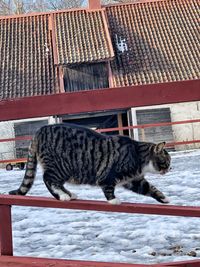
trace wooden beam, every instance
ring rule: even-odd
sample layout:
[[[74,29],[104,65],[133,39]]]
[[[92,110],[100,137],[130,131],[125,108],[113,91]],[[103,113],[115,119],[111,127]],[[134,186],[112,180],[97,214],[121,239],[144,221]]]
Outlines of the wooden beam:
[[[1,195],[0,198],[0,205],[7,205],[28,206],[37,207],[56,208],[69,209],[86,210],[90,210],[112,212],[120,212],[131,213],[164,215],[179,216],[200,217],[200,207],[186,206],[164,205],[149,204],[123,203],[119,205],[113,205],[109,204],[105,201],[78,200],[68,201],[64,201],[66,202],[56,200],[53,198],[41,197],[23,196]]]
[[[11,206],[9,205],[0,205],[0,256],[5,255],[11,256],[13,255],[12,238],[12,230],[11,211]]]
[[[104,267],[168,267],[198,267],[200,263],[200,260],[194,260],[182,262],[163,263],[155,264],[142,264],[120,263],[99,262],[91,261],[70,260],[56,259],[50,259],[31,257],[12,256],[12,257],[7,256],[3,256],[1,257],[0,258],[0,266],[9,267],[51,267]]]
[[[0,101],[0,121],[20,119],[55,115],[76,114],[109,110],[123,109],[133,107],[147,106],[163,104],[177,103],[181,102],[200,101],[200,80],[192,80],[190,81],[186,81],[154,84],[138,86],[120,87],[77,92],[71,93],[62,93],[51,95],[40,96],[21,98],[9,100],[4,100]]]
[[[170,262],[164,263],[155,264],[154,267],[199,267],[200,265],[200,259],[195,260],[181,261],[174,262]]]
[[[120,128],[124,127],[123,126],[122,118],[122,114],[120,113],[118,114],[117,115],[118,127]],[[121,129],[119,131],[120,136],[121,135],[123,135],[123,130]]]
[[[120,263],[99,262],[91,261],[71,260],[55,259],[51,259],[27,257],[10,257],[2,256],[4,257],[0,257],[0,266],[5,267],[151,267],[155,266],[153,265],[140,264]]]

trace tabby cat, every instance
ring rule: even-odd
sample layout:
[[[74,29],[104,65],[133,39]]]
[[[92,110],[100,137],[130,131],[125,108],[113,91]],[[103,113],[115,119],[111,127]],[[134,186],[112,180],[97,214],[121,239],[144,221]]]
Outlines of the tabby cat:
[[[168,203],[169,201],[162,192],[148,182],[144,177],[147,172],[165,174],[170,169],[170,156],[164,148],[165,142],[157,144],[135,141],[125,136],[110,136],[101,134],[87,128],[67,123],[63,124],[47,125],[38,130],[31,143],[29,149],[25,175],[21,185],[17,190],[10,191],[9,194],[16,195],[26,195],[33,183],[36,174],[37,162],[40,162],[44,171],[43,178],[45,184],[50,192],[56,199],[64,201],[76,199],[76,195],[67,190],[64,186],[65,182],[80,184],[98,185],[102,190],[108,202],[112,204],[120,204],[120,200],[116,198],[114,193],[116,185],[121,184],[128,190],[151,197],[162,203]]]

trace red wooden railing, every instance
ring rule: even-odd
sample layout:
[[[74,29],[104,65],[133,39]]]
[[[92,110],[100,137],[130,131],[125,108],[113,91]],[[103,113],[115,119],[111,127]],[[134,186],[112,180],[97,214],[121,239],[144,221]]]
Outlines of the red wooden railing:
[[[88,92],[65,94],[60,94],[49,96],[31,97],[17,100],[1,101],[1,107],[0,120],[4,121],[6,120],[38,117],[59,114],[75,113],[99,111],[110,109],[145,106],[157,104],[161,104],[200,100],[199,88],[200,80],[152,85],[107,89],[94,92]],[[0,198],[0,267],[51,267],[128,267],[163,266],[196,267],[200,266],[200,259],[190,261],[156,264],[136,264],[114,263],[107,263],[86,261],[47,259],[24,257],[17,257],[13,256],[12,230],[12,222],[11,211],[13,205],[24,206],[71,209],[104,211],[109,212],[116,212],[135,213],[179,216],[200,217],[200,207],[177,206],[165,205],[135,204],[125,203],[115,206],[110,205],[105,202],[97,201],[87,201],[79,200],[68,202],[61,202],[53,199],[47,198],[25,197],[1,195]],[[104,129],[104,132],[116,130],[122,130],[160,126],[200,122],[200,120],[190,120],[184,121],[154,124],[108,129]],[[200,140],[186,140],[188,141],[174,142],[169,145],[190,144],[200,142]],[[15,141],[16,137],[11,139],[2,139],[0,142]],[[32,137],[26,137],[26,139],[20,137],[16,140],[28,140]],[[59,102],[59,106],[54,104]]]
[[[0,101],[0,121],[12,120],[51,116],[51,115],[76,114],[109,110],[127,109],[131,107],[138,107],[185,102],[198,101],[200,100],[200,79],[193,80],[161,83],[143,85],[108,88],[104,89],[75,92],[36,96],[5,100]]]
[[[200,266],[200,259],[196,260],[179,262],[154,264],[149,265],[147,264],[107,263],[99,262],[68,260],[55,260],[35,258],[15,257],[13,255],[12,232],[11,207],[14,205],[19,206],[28,206],[44,208],[55,208],[68,209],[87,210],[98,211],[113,212],[136,213],[158,215],[184,216],[191,217],[200,217],[200,207],[184,206],[162,205],[125,203],[118,205],[111,205],[106,202],[102,201],[74,200],[75,201],[64,202],[58,201],[52,198],[38,197],[29,197],[17,196],[1,195],[0,200],[0,266],[11,266],[15,267],[20,266],[20,267],[24,266],[29,267],[29,266],[40,267],[44,266],[73,267],[80,267],[84,266],[91,267],[115,267],[156,266],[164,266],[195,267]]]
[[[99,129],[95,130],[98,132],[106,133],[107,132],[117,131],[135,129],[143,129],[157,127],[163,127],[171,125],[189,124],[194,123],[200,123],[200,119],[195,119],[191,120],[185,120],[173,122],[156,123],[152,124],[147,124],[130,126],[120,127],[111,128]],[[180,145],[192,144],[196,143],[200,143],[200,140],[196,140],[198,139],[194,140],[187,140],[172,142],[168,142],[166,145],[166,147],[172,147]],[[3,142],[7,142],[23,140],[31,140],[32,138],[32,136],[27,135],[25,136],[21,136],[13,138],[8,138],[0,139],[0,143]],[[8,159],[0,160],[0,163],[10,163],[25,162],[26,160],[26,158],[20,158],[16,159]]]

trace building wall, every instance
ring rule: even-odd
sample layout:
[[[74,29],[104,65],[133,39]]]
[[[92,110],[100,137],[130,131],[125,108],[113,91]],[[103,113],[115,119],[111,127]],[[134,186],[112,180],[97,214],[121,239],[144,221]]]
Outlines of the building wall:
[[[52,124],[55,123],[55,119],[52,117],[41,117],[43,118],[29,119],[20,120],[4,122],[0,122],[0,139],[10,138],[14,138],[15,137],[14,126],[15,123],[28,122],[40,120],[48,120],[48,124]],[[8,142],[0,142],[0,160],[8,159],[12,159],[16,158],[16,145],[14,141]],[[2,167],[5,165],[1,164],[0,163],[0,167]]]
[[[185,120],[187,120],[200,119],[200,101],[196,102],[184,103],[180,104],[172,105],[171,106],[172,121]],[[174,125],[173,127],[174,137],[176,141],[180,141],[185,140],[183,141],[194,140],[200,140],[200,123],[189,123],[191,124],[179,125]],[[177,149],[181,150],[182,149],[187,149],[200,148],[200,143],[196,143],[194,144],[177,146],[179,147]]]
[[[8,159],[9,158],[13,158],[15,157],[15,153],[14,149],[15,143],[13,142],[0,142],[0,160]],[[0,139],[13,138],[14,136],[14,127],[13,122],[9,121],[11,122],[0,122]]]
[[[194,102],[190,102],[174,104],[164,105],[160,105],[147,107],[133,108],[132,109],[133,119],[135,116],[135,112],[136,110],[147,109],[158,108],[169,107],[171,111],[171,118],[172,122],[187,120],[200,119],[200,101],[196,101]],[[175,142],[181,141],[200,140],[200,123],[190,123],[188,124],[172,125],[172,129]],[[191,149],[200,148],[200,143],[197,143],[193,144],[175,146],[176,150],[180,150]],[[133,123],[137,125],[136,118]]]

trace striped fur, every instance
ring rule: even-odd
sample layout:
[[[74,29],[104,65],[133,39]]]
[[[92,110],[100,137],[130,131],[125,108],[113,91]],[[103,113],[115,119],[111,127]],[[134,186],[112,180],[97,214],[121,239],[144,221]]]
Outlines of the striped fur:
[[[124,136],[108,136],[97,133],[87,128],[70,124],[57,124],[42,127],[36,134],[30,145],[25,175],[19,189],[11,191],[10,194],[21,195],[26,195],[33,183],[36,173],[37,161],[41,164],[44,172],[43,176],[44,182],[50,192],[56,199],[63,200],[75,199],[77,197],[63,186],[65,182],[80,184],[87,184],[100,186],[107,200],[112,204],[119,204],[120,200],[116,198],[114,192],[116,185],[121,184],[127,189],[137,193],[153,197],[158,201],[164,203],[168,202],[167,198],[144,178],[145,173],[150,172],[164,174],[169,170],[170,164],[170,156],[164,148],[165,143],[156,144],[143,142],[138,142]]]

